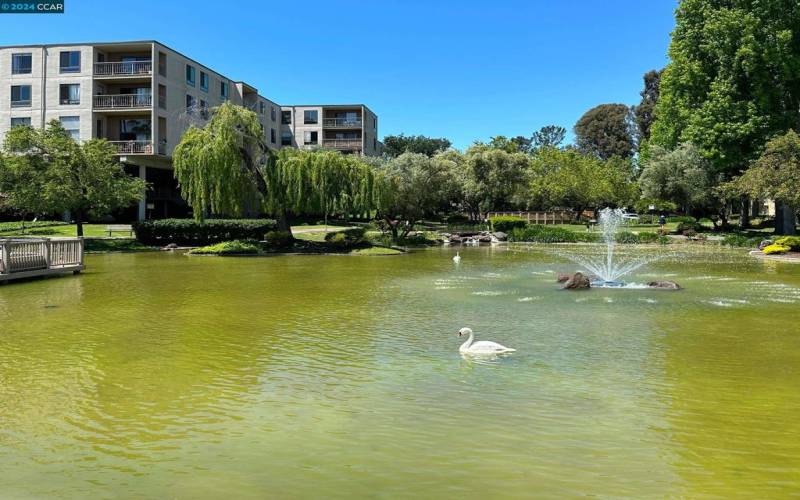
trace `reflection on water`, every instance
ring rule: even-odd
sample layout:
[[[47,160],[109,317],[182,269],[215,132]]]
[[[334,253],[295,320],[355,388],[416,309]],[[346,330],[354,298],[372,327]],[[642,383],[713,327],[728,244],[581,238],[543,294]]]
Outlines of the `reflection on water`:
[[[800,298],[800,266],[759,262],[715,248],[649,265],[630,276],[636,283],[666,277],[687,287],[681,292],[653,290],[596,290],[574,293],[559,290],[553,274],[573,266],[531,246],[460,249],[463,261],[455,268],[450,249],[435,249],[392,258],[298,256],[257,259],[189,258],[178,253],[90,256],[86,275],[0,287],[0,482],[5,497],[168,497],[213,498],[400,496],[442,497],[619,495],[626,496],[780,496],[800,490],[800,390],[800,340],[795,309]],[[481,336],[519,349],[514,355],[494,360],[461,359],[454,330],[470,325]]]

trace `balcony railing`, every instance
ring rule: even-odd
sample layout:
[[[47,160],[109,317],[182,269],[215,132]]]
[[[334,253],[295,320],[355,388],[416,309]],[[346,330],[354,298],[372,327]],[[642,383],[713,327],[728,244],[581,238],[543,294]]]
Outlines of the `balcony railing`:
[[[323,126],[329,128],[358,128],[362,127],[362,121],[360,118],[356,119],[340,118],[323,118]]]
[[[132,140],[130,141],[108,141],[117,148],[117,154],[124,155],[140,154],[147,155],[153,155],[153,143],[151,140],[137,141]]]
[[[152,104],[152,96],[144,94],[120,94],[116,95],[94,95],[94,109],[125,109],[150,108]]]
[[[99,62],[94,64],[94,76],[99,77],[124,76],[129,76],[152,75],[152,61],[128,61],[126,62]]]
[[[362,149],[362,143],[360,139],[323,139],[323,147],[337,149]]]

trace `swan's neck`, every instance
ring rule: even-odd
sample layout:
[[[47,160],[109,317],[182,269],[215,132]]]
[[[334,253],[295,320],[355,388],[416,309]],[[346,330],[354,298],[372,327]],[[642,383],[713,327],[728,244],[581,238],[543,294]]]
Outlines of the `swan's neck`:
[[[468,337],[468,338],[461,346],[459,350],[463,351],[468,350],[474,339],[474,334],[471,332]]]

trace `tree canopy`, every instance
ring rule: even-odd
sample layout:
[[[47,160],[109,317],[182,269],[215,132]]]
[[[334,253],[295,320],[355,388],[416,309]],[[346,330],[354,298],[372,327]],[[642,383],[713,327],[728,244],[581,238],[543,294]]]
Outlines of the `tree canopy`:
[[[184,197],[193,208],[195,218],[201,220],[208,214],[243,215],[246,211],[263,210],[277,216],[280,230],[289,231],[288,214],[319,213],[328,214],[336,212],[345,215],[366,212],[374,208],[377,190],[375,174],[372,168],[358,158],[330,151],[303,151],[285,148],[276,152],[267,148],[257,114],[244,108],[228,102],[213,110],[211,118],[203,128],[190,127],[173,153],[174,170]]]
[[[445,138],[432,138],[420,135],[407,136],[403,134],[386,136],[383,138],[384,152],[388,157],[397,157],[408,152],[422,154],[431,157],[438,153],[446,150],[451,147],[451,142]]]
[[[574,128],[577,147],[585,153],[594,155],[601,159],[606,160],[616,156],[622,158],[629,158],[634,154],[635,146],[635,139],[633,133],[634,126],[632,122],[630,109],[625,104],[602,104],[589,110],[579,119]]]
[[[688,212],[695,208],[707,206],[712,202],[712,180],[709,175],[709,163],[694,145],[687,143],[671,151],[659,146],[653,146],[650,151],[650,156],[640,175],[639,182],[644,198],[674,202]]]
[[[715,171],[729,177],[743,171],[750,162],[758,157],[769,137],[797,126],[800,101],[800,4],[793,0],[770,0],[764,1],[742,0],[682,0],[676,12],[676,23],[669,50],[670,62],[662,74],[655,121],[652,128],[652,142],[672,150],[685,141],[695,144],[703,155],[710,160]]]
[[[4,159],[0,164],[0,191],[7,197],[6,204],[26,213],[59,212],[70,212],[76,223],[78,236],[83,236],[83,223],[88,216],[98,217],[106,215],[114,210],[126,207],[143,198],[146,187],[145,181],[127,174],[117,159],[115,147],[103,139],[91,139],[80,144],[73,140],[57,120],[52,120],[44,129],[36,129],[27,126],[15,127],[8,131],[4,143]]]
[[[651,70],[644,74],[643,78],[644,82],[644,87],[640,94],[641,100],[639,104],[633,108],[638,131],[638,135],[639,141],[648,141],[652,125],[655,119],[655,106],[658,101],[661,75],[663,70]]]

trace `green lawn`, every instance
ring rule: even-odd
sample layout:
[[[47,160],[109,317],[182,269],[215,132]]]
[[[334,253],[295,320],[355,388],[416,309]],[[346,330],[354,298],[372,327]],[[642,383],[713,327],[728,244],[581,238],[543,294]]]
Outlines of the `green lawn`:
[[[64,225],[27,229],[24,233],[19,229],[8,231],[0,232],[0,237],[76,237],[76,227],[73,223],[69,225]],[[108,237],[106,229],[107,224],[83,224],[84,237]],[[127,238],[130,234],[126,232],[114,232],[113,236]]]

